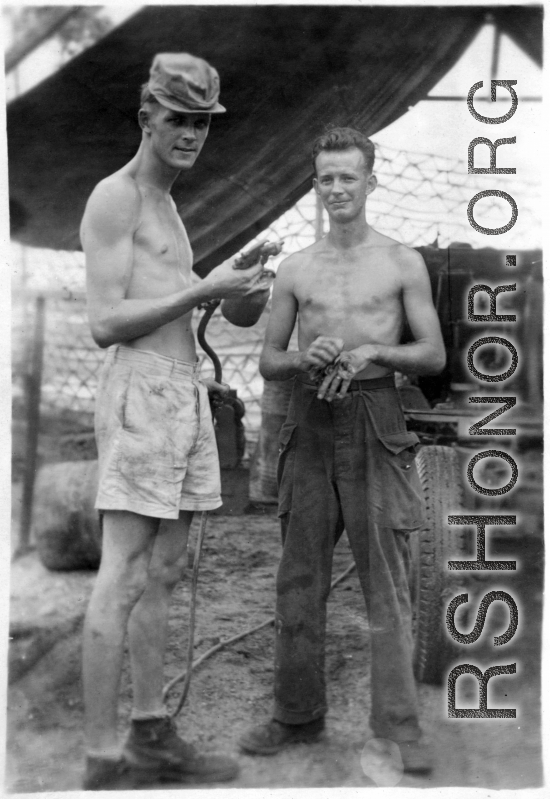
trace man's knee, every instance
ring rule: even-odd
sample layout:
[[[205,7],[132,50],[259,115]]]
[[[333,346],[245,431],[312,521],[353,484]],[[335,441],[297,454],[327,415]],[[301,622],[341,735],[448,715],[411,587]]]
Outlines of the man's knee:
[[[116,563],[102,562],[99,578],[94,591],[96,595],[102,595],[106,604],[114,610],[131,610],[140,598],[147,586],[148,572],[148,559],[143,553],[134,557],[130,556],[123,559],[118,558]]]
[[[183,578],[187,564],[187,548],[179,556],[174,559],[168,558],[157,559],[149,565],[148,580],[159,584],[169,591],[173,590],[179,581]]]
[[[120,575],[120,581],[118,587],[118,591],[122,604],[126,606],[133,607],[143,594],[147,586],[147,565],[141,562],[140,563],[128,564],[128,568]]]
[[[193,515],[192,512],[182,511],[178,520],[163,520],[160,525],[159,531],[148,570],[148,578],[150,583],[162,586],[165,590],[172,591],[183,576],[187,565],[187,546],[189,530]]]

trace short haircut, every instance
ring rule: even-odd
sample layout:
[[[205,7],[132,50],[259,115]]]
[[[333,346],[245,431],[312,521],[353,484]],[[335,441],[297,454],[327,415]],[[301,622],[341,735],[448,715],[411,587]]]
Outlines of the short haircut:
[[[368,172],[372,172],[375,156],[375,148],[373,142],[362,133],[354,128],[346,127],[333,127],[325,132],[314,141],[312,152],[312,158],[314,170],[316,173],[316,159],[320,152],[325,151],[343,151],[354,147],[359,149],[363,153],[365,161],[365,167]]]

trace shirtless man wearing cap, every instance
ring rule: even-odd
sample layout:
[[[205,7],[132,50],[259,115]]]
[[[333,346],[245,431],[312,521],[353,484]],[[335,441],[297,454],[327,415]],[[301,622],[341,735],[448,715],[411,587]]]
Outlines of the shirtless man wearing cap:
[[[418,253],[373,229],[365,220],[366,197],[375,189],[374,146],[363,134],[351,128],[335,128],[318,139],[313,148],[314,186],[328,213],[330,228],[326,237],[282,262],[276,277],[272,308],[259,368],[266,380],[295,378],[287,419],[280,432],[279,509],[282,524],[283,552],[277,576],[275,663],[275,706],[271,720],[247,732],[239,742],[246,752],[269,755],[296,743],[316,740],[323,729],[327,709],[324,666],[326,603],[330,589],[333,547],[346,528],[367,607],[371,649],[371,731],[375,737],[393,740],[400,748],[405,771],[429,771],[431,764],[429,748],[421,742],[412,658],[411,610],[407,570],[409,533],[422,525],[423,502],[414,460],[418,437],[407,430],[394,383],[394,371],[418,375],[437,374],[445,365],[445,351],[424,262]],[[297,316],[299,321],[298,352],[286,351]],[[415,341],[400,344],[405,319]]]
[[[109,351],[101,375],[96,403],[96,434],[99,457],[99,487],[96,506],[103,516],[103,557],[85,620],[83,656],[87,759],[84,789],[122,789],[154,781],[213,782],[236,777],[237,764],[225,756],[200,755],[179,737],[163,703],[162,695],[169,598],[186,565],[188,532],[194,511],[213,510],[221,505],[219,464],[207,390],[223,392],[225,387],[200,379],[191,318],[194,307],[215,298],[230,298],[233,305],[256,303],[261,291],[267,300],[268,288],[259,263],[248,270],[234,270],[234,260],[225,261],[201,281],[192,281],[192,250],[169,190],[180,172],[192,168],[207,138],[211,115],[226,111],[218,102],[219,75],[207,62],[184,53],[156,55],[148,83],[143,87],[139,115],[142,139],[138,152],[127,165],[97,185],[88,202],[81,227],[81,239],[86,258],[89,319],[94,340]],[[117,704],[126,631],[129,639],[133,692],[131,729],[121,754],[117,738]]]

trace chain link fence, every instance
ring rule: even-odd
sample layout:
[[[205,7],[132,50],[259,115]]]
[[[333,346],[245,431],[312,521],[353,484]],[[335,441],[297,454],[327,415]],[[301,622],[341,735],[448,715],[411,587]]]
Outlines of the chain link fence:
[[[33,350],[39,345],[42,349],[40,416],[47,419],[57,414],[73,419],[75,426],[87,430],[92,428],[95,396],[99,371],[106,355],[93,341],[88,325],[85,296],[82,292],[61,294],[28,287],[25,292],[14,292],[13,315],[13,394],[15,407],[25,404],[26,387],[33,365]],[[261,419],[260,404],[263,382],[258,369],[259,358],[269,311],[268,307],[256,327],[244,329],[232,326],[216,311],[207,328],[207,339],[219,356],[222,365],[224,381],[236,389],[246,408],[244,420],[248,443],[247,456],[257,439]],[[42,335],[36,328],[37,298],[44,298],[44,326]],[[213,368],[209,359],[199,348],[199,356],[204,376],[213,376]],[[201,314],[197,310],[195,324],[195,329]]]
[[[40,412],[49,417],[58,413],[71,414],[84,429],[91,429],[97,377],[104,355],[92,339],[86,322],[84,254],[25,248],[13,243],[13,382],[15,403],[23,403],[33,343],[35,297],[45,297],[45,322]],[[466,208],[475,193],[487,188],[487,181],[468,174],[466,161],[425,154],[406,152],[378,145],[375,171],[378,176],[378,187],[368,200],[368,220],[376,229],[410,246],[431,245],[445,247],[454,242],[475,246],[479,237],[468,222]],[[229,325],[217,309],[208,327],[207,338],[220,357],[225,381],[237,390],[246,407],[245,424],[249,455],[257,439],[261,419],[260,404],[263,382],[258,370],[258,362],[268,316],[268,308],[258,324],[249,330]],[[272,260],[275,270],[283,258],[311,244],[328,228],[326,215],[311,191],[261,235],[285,240],[283,254]],[[498,189],[512,192],[521,208],[521,213],[506,242],[519,248],[540,246],[541,236],[540,203],[537,185],[506,176],[499,176]],[[502,225],[502,204],[492,198],[480,202],[476,208],[476,222],[487,227]],[[204,353],[199,353],[206,374],[214,373]]]

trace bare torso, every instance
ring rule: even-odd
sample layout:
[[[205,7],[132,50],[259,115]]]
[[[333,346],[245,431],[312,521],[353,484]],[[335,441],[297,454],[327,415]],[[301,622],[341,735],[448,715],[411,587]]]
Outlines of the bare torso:
[[[135,178],[134,160],[108,180],[116,180],[124,177],[133,179],[140,195],[140,210],[133,238],[133,255],[131,271],[125,298],[154,300],[191,287],[193,281],[192,274],[193,255],[185,228],[177,212],[175,204],[169,193],[158,188],[144,184]],[[147,334],[125,342],[126,346],[149,351],[188,362],[195,362],[197,357],[194,337],[191,322],[193,312],[189,312]]]
[[[134,255],[132,273],[127,292],[127,299],[156,299],[190,287],[192,283],[192,272],[193,256],[188,237],[173,200],[167,192],[137,183],[142,200],[140,218],[134,237]],[[197,359],[194,337],[191,324],[192,313],[190,312],[148,334],[127,342],[127,346],[155,352],[159,354],[192,363]]]
[[[394,345],[399,343],[403,327],[404,313],[402,299],[401,263],[398,252],[401,246],[391,239],[371,230],[373,235],[369,242],[343,251],[337,251],[325,238],[295,256],[294,294],[298,304],[298,347],[302,352],[319,336],[334,336],[344,340],[344,349],[349,350],[368,343]],[[370,363],[365,370],[357,375],[357,379],[378,377],[390,373],[388,368]]]

